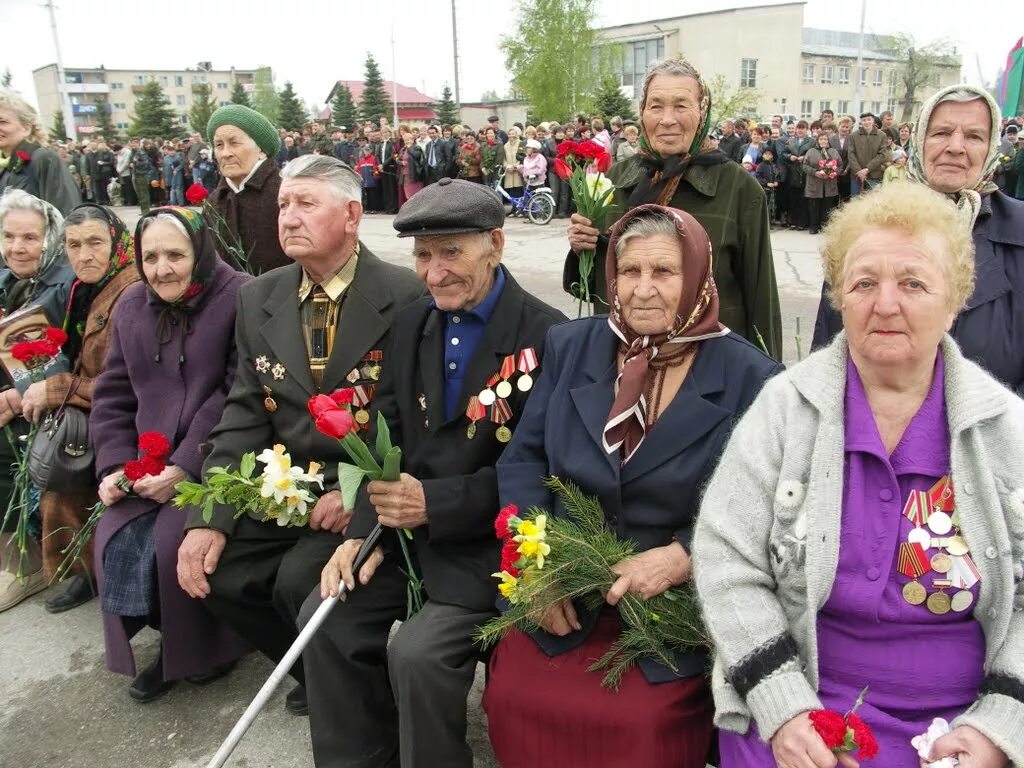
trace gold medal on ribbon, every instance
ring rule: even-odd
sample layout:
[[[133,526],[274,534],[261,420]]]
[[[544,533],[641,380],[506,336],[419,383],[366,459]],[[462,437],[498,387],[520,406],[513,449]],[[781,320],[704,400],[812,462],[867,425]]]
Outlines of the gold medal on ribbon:
[[[911,581],[904,585],[902,592],[905,601],[911,605],[919,605],[925,602],[927,596],[925,588],[917,581]]]
[[[938,573],[944,574],[949,572],[952,566],[952,559],[946,554],[940,552],[931,557],[930,563],[933,570]]]
[[[500,426],[496,431],[496,437],[499,442],[503,443],[507,443],[511,440],[512,436],[512,432],[509,428],[505,426]]]
[[[264,406],[267,412],[272,413],[276,412],[278,407],[276,402],[272,396],[272,391],[269,387],[264,385],[263,389],[266,396],[264,402]]]
[[[480,401],[478,396],[471,396],[468,402],[466,411],[466,415],[470,422],[466,433],[468,439],[473,439],[477,431],[477,422],[487,415],[487,409]]]
[[[355,412],[354,417],[355,421],[361,425],[365,425],[369,423],[370,419],[369,411],[361,408]]]
[[[943,615],[949,612],[951,608],[951,600],[947,594],[943,592],[934,592],[929,595],[926,602],[928,610],[935,615]]]

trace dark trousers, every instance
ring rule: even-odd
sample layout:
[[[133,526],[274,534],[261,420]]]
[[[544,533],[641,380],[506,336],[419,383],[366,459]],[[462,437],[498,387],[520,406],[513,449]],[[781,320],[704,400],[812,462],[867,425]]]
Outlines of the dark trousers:
[[[839,200],[836,202],[846,202],[850,199],[851,191],[850,174],[848,172],[839,176],[838,183]]]
[[[295,623],[304,599],[314,585],[318,585],[323,567],[343,540],[341,535],[301,528],[281,528],[273,522],[262,523],[243,515],[229,540],[214,573],[208,577],[212,592],[204,601],[210,611],[272,660],[279,661],[297,636]],[[301,659],[292,667],[291,674],[300,683],[304,683]]]
[[[422,610],[402,624],[388,647],[388,636],[395,621],[406,616],[406,578],[390,553],[368,585],[358,587],[344,602],[337,605],[304,651],[314,762],[321,768],[473,768],[473,754],[466,742],[467,719],[466,702],[481,653],[472,638],[475,629],[496,614],[492,611],[480,612],[427,600]],[[298,619],[302,627],[322,603],[318,586],[307,597]]]
[[[380,179],[379,188],[380,186],[382,194],[381,201],[382,210],[389,214],[397,213],[397,176],[383,173]]]
[[[120,176],[124,206],[135,206],[139,204],[133,183],[132,175]]]
[[[142,216],[149,212],[151,206],[150,199],[150,185],[148,176],[141,174],[133,174],[132,180],[138,203],[140,207]]]
[[[791,227],[806,228],[807,224],[807,203],[804,194],[803,186],[790,186],[787,188],[788,196],[789,223]]]
[[[104,205],[110,205],[110,200],[107,188],[110,178],[107,174],[99,174],[92,179],[93,191],[93,198],[97,204]]]
[[[812,234],[818,232],[827,220],[829,214],[834,206],[836,199],[835,197],[824,197],[820,198],[806,198],[808,210],[809,228]]]

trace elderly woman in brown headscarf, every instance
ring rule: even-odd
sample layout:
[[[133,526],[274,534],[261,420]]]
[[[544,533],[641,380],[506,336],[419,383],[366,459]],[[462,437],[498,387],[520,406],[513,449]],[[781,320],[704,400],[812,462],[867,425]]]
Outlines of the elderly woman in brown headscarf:
[[[686,60],[674,59],[656,64],[647,74],[640,103],[641,119],[640,151],[634,157],[613,166],[608,176],[617,188],[615,202],[621,212],[649,202],[688,211],[706,231],[714,251],[713,273],[720,297],[720,314],[723,322],[743,337],[764,347],[774,358],[782,360],[781,317],[771,249],[766,197],[753,177],[711,145],[708,135],[711,123],[711,92],[699,72]],[[575,295],[572,283],[579,283],[578,254],[585,250],[597,250],[593,275],[600,275],[609,240],[584,217],[575,213],[569,228],[570,250],[563,275],[563,288]],[[595,285],[590,292],[599,296],[598,311],[607,306],[602,285]]]
[[[570,480],[601,501],[608,527],[621,538],[635,542],[638,554],[614,566],[619,579],[609,590],[603,610],[588,610],[584,600],[554,604],[540,620],[541,632],[509,635],[496,647],[484,700],[494,751],[505,768],[534,765],[703,768],[711,738],[712,705],[704,674],[709,658],[701,651],[678,653],[673,669],[647,657],[625,675],[617,695],[602,688],[600,675],[586,670],[622,632],[615,604],[628,591],[649,599],[690,579],[689,547],[703,485],[707,482],[734,423],[780,366],[719,321],[719,297],[712,273],[713,253],[706,233],[693,216],[672,208],[646,204],[630,211],[611,230],[604,276],[612,313],[558,326],[550,330],[538,381],[515,434],[497,467],[501,503],[549,509],[555,516],[566,514],[542,482],[548,475]],[[565,736],[586,733],[587,744]],[[523,681],[529,681],[529,695],[523,695]]]

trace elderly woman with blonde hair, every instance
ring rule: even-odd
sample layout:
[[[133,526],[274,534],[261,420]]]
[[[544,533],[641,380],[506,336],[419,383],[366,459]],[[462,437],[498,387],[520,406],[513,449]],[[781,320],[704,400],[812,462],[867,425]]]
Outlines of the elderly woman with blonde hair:
[[[67,166],[54,151],[47,147],[47,135],[42,126],[38,111],[13,91],[0,90],[0,196],[8,189],[19,189],[51,204],[63,215],[67,215],[81,200],[78,187]]]
[[[964,768],[995,768],[1024,762],[1024,456],[1024,403],[962,354],[948,333],[973,288],[973,247],[953,203],[924,185],[884,185],[839,210],[824,231],[823,256],[829,298],[842,317],[843,330],[831,344],[769,382],[735,430],[703,500],[694,541],[695,579],[716,653],[713,680],[722,768],[743,766],[824,767],[856,765],[850,755],[834,756],[812,725],[810,713],[823,708],[846,713],[866,686],[868,695],[858,714],[876,734],[880,766],[919,766],[919,761],[955,757]],[[910,740],[926,732],[936,717],[950,722],[952,729],[921,756]]]

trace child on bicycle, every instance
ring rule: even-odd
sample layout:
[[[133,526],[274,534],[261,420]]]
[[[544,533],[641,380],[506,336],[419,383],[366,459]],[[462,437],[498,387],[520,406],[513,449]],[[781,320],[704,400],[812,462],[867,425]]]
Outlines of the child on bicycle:
[[[529,139],[526,143],[526,155],[519,167],[519,171],[529,190],[546,184],[547,170],[547,159],[542,153],[542,145],[535,139]]]

